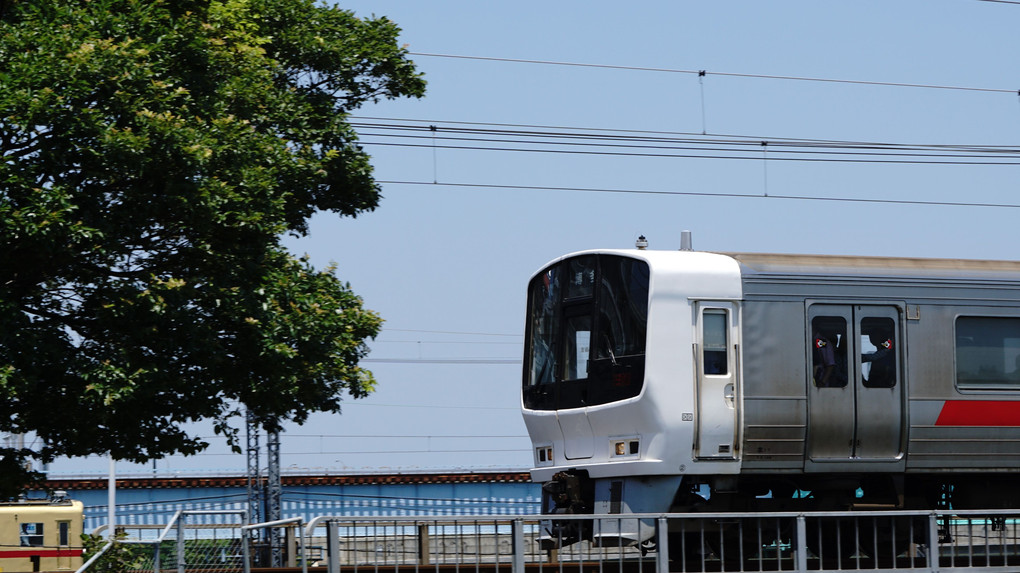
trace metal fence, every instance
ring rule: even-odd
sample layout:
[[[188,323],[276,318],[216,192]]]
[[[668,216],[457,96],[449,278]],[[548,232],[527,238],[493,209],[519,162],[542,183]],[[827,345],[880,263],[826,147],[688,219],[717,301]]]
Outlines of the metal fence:
[[[639,573],[785,571],[1020,571],[1020,510],[932,512],[884,511],[741,514],[736,513],[643,515],[384,517],[320,516],[306,523],[297,518],[264,524],[208,524],[210,512],[181,512],[174,522],[159,530],[128,530],[128,546],[147,547],[150,557],[130,563],[132,571],[244,571],[267,563],[259,560],[269,534],[257,535],[268,527],[284,531],[287,541],[279,547],[283,566],[324,568],[330,573],[428,570],[523,573],[527,570],[550,573],[623,571]]]
[[[117,528],[115,538],[83,564],[77,573],[99,569],[108,571],[169,572],[176,571],[180,573],[210,571],[225,572],[236,571],[246,573],[250,570],[252,545],[248,529],[246,529],[247,515],[245,511],[227,510],[222,511],[208,510],[204,511],[177,511],[164,526],[141,525]]]

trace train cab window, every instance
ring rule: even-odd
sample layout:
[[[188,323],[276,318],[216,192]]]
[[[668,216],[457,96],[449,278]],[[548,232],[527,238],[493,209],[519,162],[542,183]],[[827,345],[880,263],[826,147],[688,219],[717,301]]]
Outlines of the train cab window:
[[[582,297],[589,297],[593,294],[595,282],[595,257],[590,256],[576,258],[569,261],[568,268],[567,285],[565,298],[570,299]]]
[[[527,409],[552,410],[576,408],[607,403],[639,395],[643,385],[649,298],[650,269],[646,261],[622,256],[601,254],[577,256],[558,261],[534,276],[529,286],[522,403]]]
[[[566,381],[573,380],[579,380],[588,378],[588,360],[590,351],[591,331],[591,316],[583,315],[568,318],[566,326],[566,349],[562,379]]]
[[[1020,389],[1020,318],[1008,317],[969,317],[961,316],[956,319],[956,378],[958,387],[965,389]]]
[[[897,371],[896,362],[897,344],[895,338],[895,324],[892,318],[878,317],[868,317],[861,320],[860,342],[862,383],[865,387],[874,388],[891,388],[896,385]]]
[[[529,385],[536,386],[553,384],[557,370],[555,346],[558,338],[558,324],[556,314],[560,297],[561,285],[559,267],[553,267],[548,269],[532,282],[529,295],[530,306],[529,311],[531,336],[529,340],[530,370],[528,378]]]
[[[815,316],[812,321],[812,336],[810,341],[812,349],[812,376],[815,386],[821,388],[842,388],[847,386],[848,380],[847,341],[847,320],[840,316]]]
[[[648,286],[648,269],[646,265],[636,263],[630,259],[609,260],[603,263],[599,290],[598,311],[598,319],[600,330],[596,354],[594,358],[616,362],[620,357],[638,355],[645,353],[645,331],[647,320]]]
[[[703,359],[704,375],[728,375],[727,334],[727,318],[725,310],[717,309],[704,311],[702,320],[703,326]]]
[[[20,526],[20,545],[28,547],[39,547],[43,546],[43,523],[22,523]]]

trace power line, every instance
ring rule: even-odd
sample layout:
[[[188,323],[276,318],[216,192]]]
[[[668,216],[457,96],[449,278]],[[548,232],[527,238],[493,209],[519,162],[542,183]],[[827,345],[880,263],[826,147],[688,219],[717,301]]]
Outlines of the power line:
[[[355,402],[344,402],[345,407],[355,406],[364,407],[381,407],[425,409],[431,410],[436,409],[469,410],[511,410],[518,411],[519,407],[500,407],[478,406],[460,406],[442,405],[420,404],[394,404],[368,403],[361,401]]]
[[[416,52],[408,52],[413,56],[513,63],[590,68],[697,75],[701,77],[709,75],[744,78],[792,81],[833,83],[874,86],[946,90],[995,93],[1006,93],[1015,94],[1019,93],[1017,89],[988,88],[932,84],[925,84],[901,82],[890,82],[797,76],[724,72],[714,72],[706,70],[697,70],[651,67],[615,65],[560,61],[459,55]],[[984,0],[1011,3],[1005,0]]]
[[[1020,146],[1008,146],[961,144],[930,144],[787,138],[773,136],[730,134],[706,134],[691,132],[657,131],[650,129],[628,129],[571,125],[553,125],[537,123],[514,123],[452,120],[448,119],[420,119],[397,117],[352,116],[352,125],[356,127],[376,127],[406,128],[410,131],[453,131],[452,126],[478,127],[479,133],[491,133],[496,129],[504,129],[511,134],[536,134],[611,140],[618,137],[626,141],[714,142],[729,143],[733,140],[757,145],[764,141],[774,145],[786,145],[800,147],[922,149],[972,150],[989,152],[1020,153]]]
[[[360,131],[363,144],[396,147],[467,150],[615,156],[622,157],[741,159],[760,160],[759,150],[767,144],[770,148],[769,159],[784,161],[972,165],[1020,165],[1020,146],[913,144],[783,139],[677,134],[660,134],[594,131],[563,128],[555,130],[491,128],[478,124],[468,127],[456,126],[416,125],[399,119],[404,123],[353,123]],[[445,134],[437,138],[437,131]]]
[[[442,434],[438,435],[434,434],[429,435],[415,434],[395,435],[381,434],[377,435],[365,434],[297,434],[288,432],[280,435],[285,439],[296,438],[335,439],[361,439],[365,438],[376,439],[525,439],[529,437],[525,435],[476,435]],[[519,408],[509,408],[515,410],[519,410]]]
[[[531,452],[530,448],[485,448],[481,449],[429,449],[407,450],[370,450],[358,451],[354,450],[336,451],[326,451],[288,452],[285,454],[289,457],[300,455],[365,455],[369,454],[376,455],[436,454],[479,453],[516,453]]]
[[[485,364],[489,365],[514,364],[518,365],[522,362],[520,358],[486,358],[472,359],[468,358],[432,359],[414,359],[392,358],[361,358],[359,362],[400,364]]]
[[[777,150],[768,158],[773,161],[896,164],[976,165],[983,166],[1006,165],[1020,165],[1020,158],[1003,158],[987,155],[860,152],[838,151]],[[582,149],[525,148],[521,147],[467,145],[426,145],[411,143],[399,143],[375,141],[361,141],[365,145],[412,148],[435,148],[456,150],[512,152],[624,157],[695,159],[761,160],[760,149],[746,150],[705,147],[669,147],[660,152],[642,151],[614,151]],[[504,141],[475,139],[474,142],[499,143]],[[698,153],[681,153],[680,151],[695,151]],[[764,140],[759,146],[770,144]],[[678,151],[674,153],[667,152],[666,149]],[[568,145],[577,146],[584,144],[574,143]]]
[[[441,334],[463,335],[478,336],[509,337],[522,338],[522,335],[518,334],[491,333],[456,331],[429,330],[413,329],[401,329],[384,327],[382,332],[413,332],[418,333]]]
[[[441,183],[395,180],[378,180],[377,183],[386,184],[422,186],[440,186],[464,188],[482,188],[508,190],[543,191],[561,191],[632,194],[676,196],[689,196],[719,198],[746,198],[837,202],[910,205],[1009,208],[1020,208],[1020,204],[1002,203],[981,203],[969,202],[879,199],[836,197],[817,197],[769,194],[766,198],[759,194],[741,193],[721,193],[686,191],[638,190],[632,189],[580,187],[536,186],[471,183]]]
[[[435,345],[483,345],[516,346],[521,343],[518,341],[510,341],[506,342],[498,341],[474,341],[452,340],[377,340],[371,342],[372,346],[379,344],[397,344],[395,343],[408,344]]]

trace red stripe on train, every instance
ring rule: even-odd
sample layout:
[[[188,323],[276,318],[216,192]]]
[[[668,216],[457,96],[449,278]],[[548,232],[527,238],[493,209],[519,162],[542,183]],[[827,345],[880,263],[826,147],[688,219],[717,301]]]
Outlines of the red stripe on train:
[[[951,400],[945,402],[936,422],[937,426],[1020,426],[1020,401],[999,401]]]
[[[7,558],[26,558],[35,556],[44,557],[76,557],[82,554],[82,549],[59,549],[37,550],[12,550],[0,551],[0,559]]]

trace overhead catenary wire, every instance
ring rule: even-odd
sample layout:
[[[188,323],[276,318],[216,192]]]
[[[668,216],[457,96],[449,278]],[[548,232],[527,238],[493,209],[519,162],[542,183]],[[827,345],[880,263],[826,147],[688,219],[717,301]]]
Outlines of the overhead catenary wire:
[[[1012,88],[995,88],[904,82],[898,82],[784,75],[730,72],[641,66],[636,66],[560,61],[501,57],[477,56],[420,52],[408,52],[412,56],[498,62],[570,67],[607,69],[680,74],[692,74],[700,77],[715,76],[771,80],[830,83],[905,88],[1017,94],[1019,90]],[[1007,0],[993,0],[1005,3]]]
[[[826,139],[782,137],[773,135],[718,133],[708,135],[691,132],[675,131],[609,128],[602,127],[515,123],[403,118],[368,116],[351,116],[351,125],[355,127],[361,126],[363,122],[388,122],[384,124],[395,128],[406,125],[421,129],[424,124],[431,125],[458,126],[480,127],[484,129],[497,128],[511,128],[515,130],[546,132],[555,130],[575,134],[598,134],[619,135],[623,137],[647,136],[653,140],[658,137],[673,138],[691,137],[695,138],[710,137],[725,138],[751,142],[756,144],[763,140],[793,144],[832,146],[873,146],[980,149],[994,150],[998,149],[1017,150],[1017,146],[959,144],[928,144]]]
[[[402,180],[378,180],[382,184],[424,186],[441,186],[467,188],[531,191],[558,191],[650,195],[687,196],[721,198],[750,198],[768,200],[788,200],[856,203],[969,207],[996,208],[1020,208],[1020,204],[1008,203],[986,203],[959,201],[950,201],[832,197],[823,197],[771,194],[766,198],[759,194],[745,193],[662,190],[648,190],[613,188],[518,185],[475,183],[462,183],[442,182],[437,184],[430,182]]]
[[[671,137],[628,136],[604,133],[572,133],[453,127],[443,129],[447,134],[438,138],[445,144],[437,144],[434,138],[416,133],[419,127],[407,124],[356,124],[361,130],[361,143],[365,145],[417,148],[427,147],[459,150],[665,158],[736,159],[760,159],[760,148],[765,145],[771,146],[770,160],[779,161],[968,165],[1020,165],[1020,147],[983,145],[935,145],[883,143],[799,141],[763,138],[757,140],[722,138],[715,136]],[[421,143],[427,137],[430,143]]]
[[[408,332],[432,334],[447,335],[485,336],[490,337],[506,337],[523,338],[522,334],[496,333],[475,332],[467,331],[454,331],[436,330],[414,329],[407,329],[384,327],[382,332]]]

